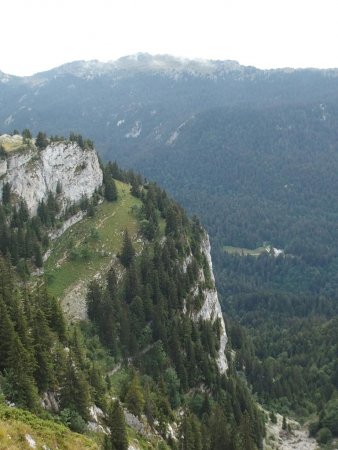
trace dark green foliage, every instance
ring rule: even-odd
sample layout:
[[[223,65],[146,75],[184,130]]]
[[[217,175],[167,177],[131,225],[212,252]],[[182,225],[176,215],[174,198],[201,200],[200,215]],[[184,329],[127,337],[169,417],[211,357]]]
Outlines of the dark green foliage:
[[[328,401],[335,397],[336,387],[334,383],[337,357],[337,318],[326,318],[325,310],[335,310],[336,306],[322,298],[315,299],[297,296],[280,296],[263,294],[259,297],[255,296],[242,297],[242,302],[238,309],[243,324],[248,326],[249,332],[244,333],[243,328],[237,324],[230,328],[230,334],[233,345],[238,351],[236,358],[236,365],[241,371],[245,365],[247,375],[255,390],[264,402],[287,411],[292,410],[301,415],[306,416],[316,411],[322,411]],[[264,311],[269,311],[268,316]],[[287,326],[289,331],[285,332]]]
[[[37,242],[34,247],[34,259],[35,265],[39,268],[41,268],[43,264],[43,261],[41,249],[40,245]]]
[[[117,199],[117,191],[116,186],[114,181],[110,176],[110,180],[106,180],[105,185],[104,195],[106,200],[111,201],[116,201]]]
[[[10,203],[10,199],[11,191],[10,185],[7,181],[3,186],[2,197],[2,201],[4,205],[8,205]]]
[[[269,417],[272,423],[275,424],[277,423],[277,418],[276,414],[272,411],[271,413],[270,411]]]
[[[7,154],[4,147],[2,147],[4,146],[0,144],[0,159],[5,159],[7,158]]]
[[[40,131],[39,131],[36,137],[35,143],[36,147],[40,150],[42,150],[46,148],[48,144],[48,140],[46,135],[47,134]]]
[[[100,286],[97,281],[94,280],[89,284],[87,296],[87,309],[88,315],[91,320],[95,321],[98,316],[99,318],[99,312],[102,296],[102,292]]]
[[[142,391],[138,374],[135,372],[133,375],[131,380],[128,386],[125,398],[125,402],[128,410],[132,413],[137,416],[141,416],[143,412],[144,406],[144,397]]]
[[[86,423],[76,410],[67,408],[64,408],[60,413],[60,418],[62,422],[66,425],[73,431],[79,433],[84,433],[86,430]]]
[[[88,149],[93,149],[94,147],[93,141],[92,141],[89,139],[84,139],[81,134],[77,134],[73,132],[71,132],[69,136],[69,141],[77,143],[83,150]]]
[[[67,359],[65,371],[65,380],[61,390],[61,404],[63,408],[68,408],[76,410],[86,421],[89,417],[88,409],[90,404],[90,387],[81,370],[77,365],[76,360],[75,361],[70,353]]]
[[[83,432],[85,428],[85,422],[88,418],[88,407],[92,401],[104,409],[106,405],[105,400],[106,389],[101,372],[93,366],[89,366],[84,350],[84,344],[80,332],[75,328],[72,337],[68,339],[65,321],[58,301],[49,295],[45,286],[36,286],[34,292],[20,286],[8,260],[0,257],[0,389],[4,394],[7,400],[36,412],[40,411],[40,400],[38,395],[48,391],[56,391],[60,393],[60,399],[63,417],[65,421],[74,431]]]
[[[24,201],[21,201],[18,206],[11,207],[10,202],[10,186],[5,184],[3,193],[4,197],[3,200],[4,206],[0,204],[0,250],[3,255],[10,256],[12,264],[16,266],[21,274],[27,273],[27,262],[23,260],[30,260],[38,267],[42,267],[42,254],[48,244],[48,237],[47,232],[43,225],[42,219],[49,225],[54,219],[55,210],[50,214],[52,206],[47,207],[43,201],[40,205],[38,211],[40,217],[29,217],[27,206]],[[50,195],[48,203],[50,206]]]
[[[7,308],[2,296],[0,299],[0,371],[6,369],[11,349],[13,346],[14,340],[16,335],[13,323],[10,318]]]
[[[104,439],[102,447],[102,450],[113,450],[112,444],[110,436],[106,435],[104,435]]]
[[[33,411],[37,411],[39,408],[39,401],[36,387],[33,376],[33,368],[31,364],[31,360],[28,353],[23,346],[17,334],[12,342],[6,363],[7,368],[4,373],[4,378],[5,380],[3,390],[8,399],[16,404],[27,408]]]
[[[36,363],[36,367],[34,376],[40,391],[41,392],[45,391],[49,386],[53,386],[54,382],[53,365],[51,358],[50,351],[52,344],[52,337],[46,317],[42,310],[36,310],[33,325],[33,338],[35,346],[34,351]]]
[[[201,430],[201,425],[197,418],[192,414],[186,411],[181,421],[180,427],[179,450],[202,450],[203,448]]]
[[[60,180],[58,180],[56,188],[56,194],[58,195],[62,193],[62,184]]]
[[[231,437],[229,427],[224,413],[221,408],[215,407],[211,415],[209,420],[210,434],[210,450],[221,450],[228,449],[230,446]],[[244,446],[241,448],[246,449]]]
[[[338,436],[338,399],[336,398],[332,398],[325,406],[323,411],[320,417],[319,423],[320,427],[328,428],[334,436]]]
[[[135,250],[134,250],[132,242],[130,238],[127,230],[125,230],[123,240],[122,248],[119,257],[121,262],[125,267],[129,267],[131,264],[135,255]]]
[[[126,430],[126,425],[123,410],[118,401],[114,401],[111,406],[108,413],[108,424],[110,431],[111,442],[113,450],[128,450],[128,442]]]
[[[91,388],[92,394],[91,392],[91,397],[95,404],[103,410],[106,410],[106,400],[105,396],[106,392],[106,388],[103,375],[95,365],[93,364],[89,372],[89,381]]]
[[[318,433],[317,436],[317,441],[321,444],[327,444],[332,438],[332,433],[329,428],[321,428]]]
[[[27,128],[25,128],[22,132],[21,134],[24,140],[28,140],[32,139],[32,135],[29,129]]]

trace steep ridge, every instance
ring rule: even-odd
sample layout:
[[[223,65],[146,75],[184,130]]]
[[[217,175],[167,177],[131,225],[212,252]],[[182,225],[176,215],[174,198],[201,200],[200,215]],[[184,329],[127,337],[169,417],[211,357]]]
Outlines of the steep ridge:
[[[227,433],[227,440],[237,445],[247,438],[256,448],[261,445],[264,427],[262,417],[241,380],[230,370],[231,362],[225,356],[227,337],[213,276],[209,238],[196,219],[192,220],[154,183],[146,182],[132,171],[124,172],[112,163],[101,169],[94,149],[83,149],[76,143],[63,140],[56,142],[46,138],[46,148],[38,149],[32,141],[27,147],[1,153],[7,170],[3,172],[0,211],[0,287],[0,402],[7,402],[0,424],[9,436],[16,431],[27,445],[48,445],[51,441],[46,435],[26,426],[23,415],[16,408],[21,407],[59,421],[76,431],[89,434],[96,443],[79,439],[79,447],[109,446],[119,433],[130,448],[149,450],[161,445],[163,449],[176,448],[179,442],[188,442],[195,448],[201,448],[203,431],[206,448],[212,450],[214,436]],[[80,282],[82,287],[77,293],[83,309],[78,315],[70,313],[68,323],[60,307],[76,311],[79,306],[67,292]],[[245,437],[245,424],[251,422],[255,432]],[[87,192],[84,187],[86,168],[93,180],[87,179]],[[57,443],[59,449],[67,449],[67,444],[60,439]],[[13,428],[12,417],[18,417],[19,425]],[[50,202],[50,189],[57,191]],[[47,291],[57,293],[57,299]],[[76,436],[68,435],[75,442]]]

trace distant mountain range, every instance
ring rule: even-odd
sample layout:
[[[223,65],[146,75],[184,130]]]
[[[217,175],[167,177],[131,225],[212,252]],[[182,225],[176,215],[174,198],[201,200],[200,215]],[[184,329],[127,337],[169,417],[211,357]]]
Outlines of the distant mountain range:
[[[160,148],[168,152],[186,124],[194,120],[197,115],[213,108],[231,107],[273,108],[290,105],[326,104],[338,98],[338,70],[294,69],[264,70],[242,66],[234,61],[187,60],[164,55],[137,54],[106,63],[95,61],[79,61],[66,64],[46,72],[39,73],[30,77],[17,77],[0,73],[0,131],[6,132],[27,127],[35,134],[40,127],[50,133],[68,135],[71,130],[89,135],[97,144],[104,156],[118,158],[122,164],[136,162],[141,154],[156,151]]]

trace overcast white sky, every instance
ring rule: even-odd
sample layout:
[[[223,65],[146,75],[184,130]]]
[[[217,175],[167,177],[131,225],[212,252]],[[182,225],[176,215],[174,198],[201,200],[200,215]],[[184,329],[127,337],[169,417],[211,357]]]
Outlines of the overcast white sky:
[[[260,68],[287,67],[338,67],[338,0],[118,0],[0,0],[0,71],[17,75],[28,75],[75,60],[86,59],[96,59],[106,61],[137,52],[164,53],[193,58],[222,59],[234,59],[245,65],[253,65]]]

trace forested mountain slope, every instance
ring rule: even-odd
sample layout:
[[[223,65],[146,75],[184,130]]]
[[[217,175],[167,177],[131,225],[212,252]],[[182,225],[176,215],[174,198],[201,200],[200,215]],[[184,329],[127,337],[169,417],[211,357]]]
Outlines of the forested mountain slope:
[[[216,280],[224,309],[229,317],[237,322],[232,328],[245,335],[237,344],[246,348],[245,363],[238,363],[238,368],[245,369],[260,399],[285,412],[291,411],[303,416],[316,415],[319,420],[335,408],[337,393],[335,326],[338,290],[337,181],[338,163],[337,159],[338,85],[337,70],[285,69],[266,71],[240,65],[232,61],[186,61],[167,56],[153,56],[140,54],[105,64],[96,61],[71,63],[41,74],[24,78],[2,76],[0,91],[2,129],[8,131],[29,127],[36,134],[41,127],[53,133],[68,135],[69,131],[85,132],[98,143],[104,158],[114,158],[125,167],[133,166],[146,176],[159,182],[192,213],[196,213],[209,232],[212,245]],[[253,365],[247,363],[253,357],[257,359]]]
[[[213,276],[208,237],[196,219],[192,221],[155,183],[145,182],[135,173],[121,171],[116,164],[99,165],[92,143],[73,133],[69,139],[49,138],[42,133],[34,140],[26,129],[21,144],[13,148],[19,137],[5,136],[1,156],[8,170],[1,179],[2,199],[0,210],[0,431],[13,448],[35,445],[66,449],[72,444],[78,448],[128,449],[185,448],[218,450],[223,447],[261,449],[264,432],[264,421],[245,384],[234,372],[231,359],[225,356],[227,337]],[[29,208],[14,182],[13,170],[24,165],[27,178],[34,183],[53,161],[58,161],[57,168],[66,187],[68,175],[78,187],[91,163],[96,178],[104,182],[90,188],[78,200],[59,184],[44,176],[47,188],[35,207]],[[87,434],[88,440],[69,432],[64,426],[76,432]],[[72,148],[73,160],[66,157]],[[59,164],[59,156],[64,155],[64,163]],[[18,407],[31,411],[34,415],[23,412]]]

